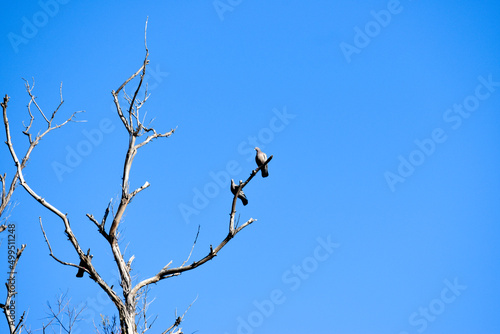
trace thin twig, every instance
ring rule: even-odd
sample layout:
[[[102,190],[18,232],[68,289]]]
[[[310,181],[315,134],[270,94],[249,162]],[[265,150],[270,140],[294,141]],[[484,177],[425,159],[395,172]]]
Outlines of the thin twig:
[[[32,90],[34,87],[35,81],[34,83],[34,78],[32,78],[33,82],[33,87],[30,88],[29,82],[25,79],[23,77],[23,79],[25,82],[25,86],[28,93],[31,99],[31,102],[33,102],[37,108],[41,115],[42,115],[46,122],[50,124],[50,122],[47,118],[42,110],[39,106],[36,101],[36,97],[32,94]]]
[[[199,234],[200,230],[200,225],[198,225],[198,228],[196,236],[194,241],[190,252],[186,260],[182,263],[180,267],[183,267],[189,260],[195,247]]]
[[[146,181],[143,186],[142,186],[134,191],[130,194],[131,199],[130,200],[141,191],[149,187],[150,185],[150,183]]]
[[[173,330],[180,325],[188,311],[198,298],[198,295],[191,303],[182,315],[177,317],[177,313],[176,315],[176,319],[174,323],[175,324],[173,324],[163,332],[162,333],[162,334],[166,334]]]
[[[72,266],[79,269],[83,269],[86,271],[87,271],[85,267],[82,267],[78,265],[68,262],[63,261],[59,259],[54,255],[49,241],[44,230],[41,217],[39,217],[40,226],[45,240],[48,246],[50,254],[49,255],[58,262],[64,265]]]

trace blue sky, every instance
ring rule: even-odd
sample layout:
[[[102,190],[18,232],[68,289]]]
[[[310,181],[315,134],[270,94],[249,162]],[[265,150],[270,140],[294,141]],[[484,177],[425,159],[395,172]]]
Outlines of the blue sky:
[[[170,260],[179,266],[189,253],[199,225],[200,234],[191,259],[199,259],[226,236],[231,197],[228,178],[245,179],[255,166],[252,148],[257,145],[273,157],[267,178],[256,177],[245,189],[250,204],[236,208],[242,220],[259,219],[235,237],[214,259],[200,268],[152,286],[149,315],[158,317],[152,332],[162,332],[193,302],[182,326],[185,333],[498,333],[500,234],[500,154],[498,150],[500,118],[500,6],[494,1],[385,1],[219,1],[120,2],[86,3],[76,1],[4,3],[0,35],[2,39],[0,93],[11,96],[8,110],[14,144],[19,155],[27,148],[21,122],[29,119],[26,110],[28,99],[21,78],[35,79],[34,93],[40,106],[48,113],[58,105],[60,82],[65,102],[57,115],[59,122],[80,109],[79,120],[49,134],[35,149],[24,175],[32,188],[67,214],[83,248],[91,248],[97,270],[111,283],[116,274],[109,248],[85,214],[101,217],[110,199],[118,196],[127,135],[113,107],[111,92],[140,67],[144,54],[144,23],[148,15],[149,83],[151,97],[143,109],[159,132],[178,127],[173,137],[154,141],[139,151],[131,173],[131,189],[150,181],[152,186],[135,197],[121,226],[121,244],[128,256],[135,255],[133,271],[138,280],[154,275]],[[61,221],[34,201],[20,186],[15,193],[9,222],[15,222],[18,244],[28,244],[17,269],[17,313],[29,309],[28,322],[34,330],[46,323],[47,301],[53,304],[60,292],[68,292],[73,306],[88,304],[77,329],[82,333],[91,333],[100,312],[111,316],[114,309],[91,279],[75,279],[75,270],[51,260],[37,220],[40,216],[57,257],[75,263],[78,258],[66,239]],[[0,172],[11,178],[15,170],[5,145],[0,146]],[[5,269],[7,265],[6,231],[0,246]],[[7,330],[4,322],[0,322],[0,332]]]

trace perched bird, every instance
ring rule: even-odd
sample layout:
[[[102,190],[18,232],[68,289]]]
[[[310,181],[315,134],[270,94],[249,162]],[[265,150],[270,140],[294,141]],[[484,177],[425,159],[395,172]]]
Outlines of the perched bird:
[[[77,273],[76,276],[76,277],[80,278],[83,277],[83,276],[85,272],[83,269],[79,268]],[[82,260],[80,260],[79,266],[87,268],[85,262]],[[88,258],[90,255],[90,259],[91,261],[93,256],[91,255],[90,254],[90,249],[91,248],[89,248],[86,255]]]
[[[267,159],[267,155],[263,152],[257,147],[255,147],[256,152],[256,156],[255,159],[258,166],[259,167],[263,165]],[[269,175],[268,170],[268,165],[266,165],[261,169],[261,173],[262,177],[266,177]]]
[[[77,273],[76,276],[76,277],[80,278],[83,277],[85,271],[83,269],[79,268]],[[85,264],[81,259],[79,265],[81,267],[85,267]]]
[[[248,203],[248,201],[246,197],[246,196],[242,190],[240,190],[238,196],[238,197],[242,202],[245,207]],[[231,179],[231,185],[230,189],[234,196],[235,195],[238,188],[238,185],[235,184],[233,179]]]

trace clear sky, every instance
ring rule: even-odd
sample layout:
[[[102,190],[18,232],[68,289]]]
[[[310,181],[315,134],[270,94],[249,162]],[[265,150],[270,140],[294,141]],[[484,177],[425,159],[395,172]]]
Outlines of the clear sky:
[[[18,155],[26,150],[26,138],[21,132],[28,100],[21,78],[35,79],[34,93],[46,113],[52,112],[59,102],[59,84],[63,82],[64,103],[56,118],[61,121],[80,109],[79,120],[49,134],[35,150],[24,174],[31,187],[67,214],[83,249],[91,248],[96,268],[109,283],[118,286],[109,248],[85,214],[101,217],[110,199],[118,196],[127,136],[112,104],[111,92],[140,67],[144,54],[144,24],[148,15],[149,77],[150,98],[143,109],[159,132],[178,127],[172,138],[155,140],[138,152],[131,174],[131,189],[150,181],[152,186],[135,197],[121,226],[121,244],[128,257],[134,254],[133,272],[138,280],[154,275],[170,260],[179,266],[188,256],[199,225],[200,234],[191,259],[199,259],[226,236],[232,196],[228,178],[245,179],[255,166],[253,146],[273,155],[268,178],[255,177],[245,190],[250,204],[236,208],[242,220],[259,219],[235,237],[214,259],[200,268],[152,286],[149,315],[158,317],[151,331],[159,334],[194,301],[182,326],[185,333],[427,333],[500,333],[500,224],[500,63],[500,6],[496,0],[465,1],[395,0],[354,2],[350,1],[123,1],[95,2],[43,0],[39,2],[6,2],[2,5],[0,94],[11,96],[8,112]],[[76,280],[74,268],[64,267],[51,259],[37,220],[41,216],[55,254],[64,261],[77,262],[77,256],[64,235],[63,223],[18,187],[8,221],[15,223],[18,244],[28,244],[17,269],[17,313],[27,310],[32,330],[47,322],[47,302],[54,304],[57,296],[67,291],[73,306],[87,304],[76,333],[91,333],[100,313],[112,315],[113,307],[89,276]],[[0,148],[0,172],[12,177],[15,168],[4,144]],[[7,232],[1,233],[0,263],[7,278]],[[0,333],[7,331],[2,319]]]

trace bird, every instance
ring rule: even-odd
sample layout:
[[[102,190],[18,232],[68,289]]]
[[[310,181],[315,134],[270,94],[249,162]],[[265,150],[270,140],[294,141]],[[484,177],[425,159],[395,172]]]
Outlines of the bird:
[[[84,273],[84,270],[80,268],[79,268],[77,273],[76,276],[76,277],[80,278],[83,277]],[[82,260],[80,260],[79,266],[81,267],[85,267],[85,262]]]
[[[238,196],[238,197],[242,202],[245,207],[248,203],[248,201],[246,197],[246,196],[242,190],[240,190]],[[238,185],[235,184],[233,179],[231,179],[231,185],[230,189],[234,196],[235,195],[238,188]]]
[[[84,272],[85,272],[83,269],[79,268],[77,273],[76,276],[76,277],[81,278],[84,276]],[[87,268],[86,263],[81,258],[79,265],[81,267]],[[87,252],[86,256],[90,258],[91,261],[92,259],[93,255],[90,255],[90,247]]]
[[[263,152],[261,151],[259,147],[255,147],[256,152],[256,156],[255,159],[258,167],[260,167],[264,164],[267,159],[267,155]],[[267,177],[269,175],[268,170],[268,165],[266,164],[261,170],[261,174],[263,178]]]

